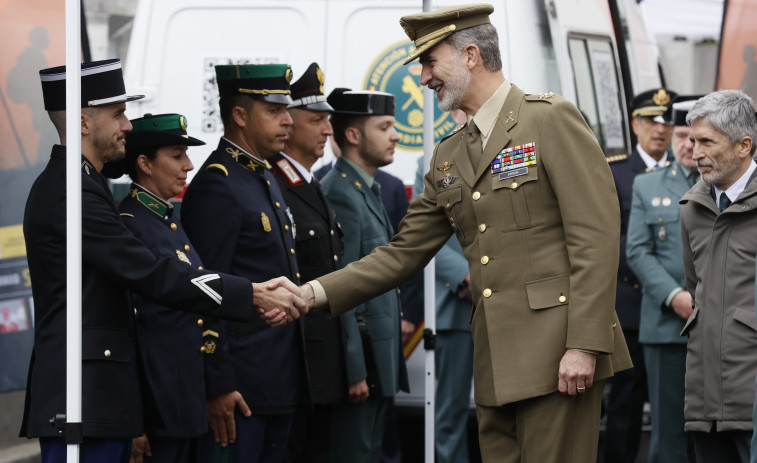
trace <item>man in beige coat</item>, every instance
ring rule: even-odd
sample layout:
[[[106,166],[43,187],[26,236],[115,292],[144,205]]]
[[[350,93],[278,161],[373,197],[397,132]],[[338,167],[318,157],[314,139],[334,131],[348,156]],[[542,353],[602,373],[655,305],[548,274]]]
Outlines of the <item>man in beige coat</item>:
[[[684,417],[686,421],[685,428],[693,438],[697,463],[722,462],[748,462],[750,439],[752,435],[752,407],[755,396],[754,378],[757,373],[757,323],[755,319],[755,255],[757,251],[757,167],[753,159],[757,134],[757,120],[753,101],[740,90],[723,90],[709,94],[697,101],[687,115],[686,121],[691,127],[689,137],[694,142],[693,155],[702,178],[681,200],[681,226],[684,265],[688,290],[692,296],[694,309],[681,333],[689,336],[686,365]]]
[[[486,462],[590,462],[596,459],[602,390],[607,377],[632,366],[614,309],[615,279],[618,264],[619,208],[611,174],[598,143],[576,107],[554,94],[527,95],[503,77],[496,30],[489,22],[492,5],[480,4],[454,7],[404,17],[400,22],[417,47],[407,62],[419,57],[423,68],[421,83],[435,90],[442,110],[462,109],[468,116],[468,124],[438,144],[425,183],[425,192],[414,199],[395,239],[358,262],[303,286],[311,303],[336,315],[401,283],[420,271],[454,232],[469,263],[474,304],[471,320],[474,343],[474,379],[482,456]]]

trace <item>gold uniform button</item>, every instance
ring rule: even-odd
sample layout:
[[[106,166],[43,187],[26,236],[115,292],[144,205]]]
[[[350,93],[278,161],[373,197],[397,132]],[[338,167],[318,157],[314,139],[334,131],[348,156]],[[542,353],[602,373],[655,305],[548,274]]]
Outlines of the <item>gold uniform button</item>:
[[[105,350],[104,352],[104,356],[107,358],[111,357],[111,351],[109,350]]]
[[[487,227],[486,224],[480,224],[479,226],[479,230],[480,232],[484,232],[485,231]]]
[[[566,302],[567,298],[563,295],[561,295],[558,299],[559,302],[562,303]]]
[[[484,265],[488,264],[489,260],[488,256],[483,256],[480,260],[483,265]]]
[[[285,231],[289,231],[289,226],[287,225],[284,226]]]
[[[290,254],[293,255],[295,254],[295,250],[294,249],[290,249]]]
[[[185,252],[190,252],[190,247],[189,245],[185,245],[184,248]]]
[[[281,206],[279,202],[275,202],[275,204],[276,208],[280,208]]]
[[[346,173],[342,173],[341,175],[344,179],[345,177],[346,179],[347,175]]]
[[[201,328],[204,326],[204,322],[203,319],[198,319],[197,322],[197,326]]]
[[[198,266],[198,270],[203,270],[204,269],[203,266]]]
[[[204,345],[200,347],[200,351],[201,353],[205,353],[206,352],[206,348]]]
[[[479,200],[481,196],[480,192],[477,191],[472,194],[472,199],[475,200]]]
[[[297,273],[296,274],[296,278],[299,279],[300,279],[301,276],[299,272]]]
[[[511,189],[516,189],[518,187],[518,183],[517,182],[513,182],[511,185]]]
[[[492,294],[492,293],[491,289],[487,288],[483,290],[483,295],[485,298],[489,298]]]
[[[176,231],[178,227],[177,226],[175,223],[171,223],[170,226],[171,230]]]

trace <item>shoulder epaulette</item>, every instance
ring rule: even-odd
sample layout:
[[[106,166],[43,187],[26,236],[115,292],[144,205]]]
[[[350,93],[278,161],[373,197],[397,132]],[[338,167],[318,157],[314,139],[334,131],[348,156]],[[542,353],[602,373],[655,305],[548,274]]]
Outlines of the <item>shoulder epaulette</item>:
[[[450,133],[441,139],[440,142],[445,140],[458,133],[464,126],[465,125],[461,125],[456,128]]]
[[[553,92],[548,92],[546,93],[542,93],[528,94],[530,93],[525,94],[525,96],[526,100],[531,101],[548,101],[553,98],[557,96],[557,94]]]
[[[120,213],[120,216],[125,217],[135,218],[133,217],[135,216],[129,213]]]
[[[606,159],[608,163],[612,163],[622,161],[627,159],[628,158],[627,154],[620,154],[622,155],[617,155],[606,157]]]
[[[225,175],[223,176],[228,176],[228,171],[226,167],[221,164],[216,163],[212,164],[211,164],[206,167],[206,170],[215,169],[216,169],[220,171]]]

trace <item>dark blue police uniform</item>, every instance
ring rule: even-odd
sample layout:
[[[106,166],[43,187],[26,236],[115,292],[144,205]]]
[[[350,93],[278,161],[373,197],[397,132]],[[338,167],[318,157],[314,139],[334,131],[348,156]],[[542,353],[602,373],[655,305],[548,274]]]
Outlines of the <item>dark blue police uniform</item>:
[[[213,318],[208,319],[162,305],[135,295],[134,300],[138,345],[144,372],[143,391],[145,406],[145,433],[149,437],[153,461],[174,461],[177,455],[192,453],[196,444],[193,440],[207,431],[207,423],[203,366],[203,357],[215,355],[219,334]],[[179,221],[174,218],[172,205],[134,182],[128,194],[118,206],[125,225],[156,255],[170,257],[194,268],[202,269],[202,261],[190,242]]]
[[[209,156],[188,188],[182,204],[182,221],[189,237],[206,266],[262,282],[282,275],[297,283],[299,278],[294,239],[296,230],[286,203],[267,162],[254,157],[227,139],[222,137],[216,150]],[[217,356],[204,362],[207,397],[238,390],[252,410],[252,418],[244,418],[237,412],[237,430],[252,420],[267,420],[278,423],[276,435],[266,437],[271,445],[285,445],[291,416],[307,391],[307,374],[304,358],[303,325],[301,319],[281,327],[271,328],[258,318],[246,323],[221,323],[221,348],[229,356]],[[232,459],[244,458],[244,444],[262,440],[261,436],[245,436],[243,429],[230,449]]]

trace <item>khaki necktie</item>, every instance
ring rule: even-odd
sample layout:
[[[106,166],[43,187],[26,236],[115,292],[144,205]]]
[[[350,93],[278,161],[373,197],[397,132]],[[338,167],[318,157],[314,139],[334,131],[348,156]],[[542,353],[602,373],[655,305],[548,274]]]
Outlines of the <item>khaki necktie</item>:
[[[481,132],[472,119],[468,125],[466,141],[469,157],[474,168],[475,169],[482,154]]]

